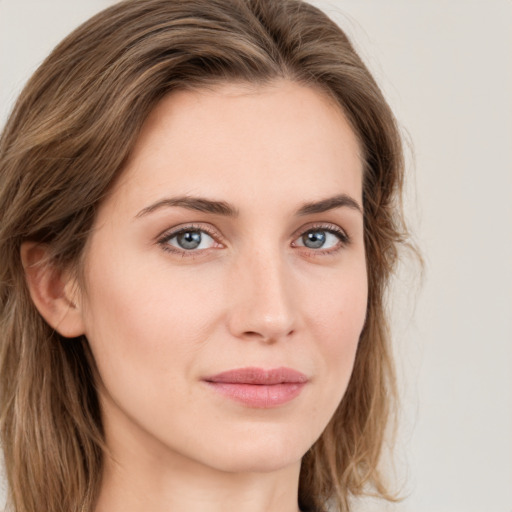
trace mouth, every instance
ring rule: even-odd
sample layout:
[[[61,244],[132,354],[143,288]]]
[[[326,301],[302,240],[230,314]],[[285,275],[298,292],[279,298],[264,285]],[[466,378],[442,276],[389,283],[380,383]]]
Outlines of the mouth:
[[[307,376],[290,368],[282,367],[268,370],[252,367],[226,371],[203,379],[208,386],[217,392],[235,401],[254,408],[273,408],[286,404],[298,396],[308,381]]]

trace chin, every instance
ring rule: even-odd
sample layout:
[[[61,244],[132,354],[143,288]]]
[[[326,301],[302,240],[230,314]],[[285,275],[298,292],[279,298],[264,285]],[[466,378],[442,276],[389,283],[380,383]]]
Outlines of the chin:
[[[314,441],[300,436],[290,434],[276,435],[266,432],[258,434],[248,435],[240,440],[239,436],[230,439],[229,443],[219,443],[209,452],[210,466],[221,471],[235,473],[261,473],[278,471],[299,463]]]

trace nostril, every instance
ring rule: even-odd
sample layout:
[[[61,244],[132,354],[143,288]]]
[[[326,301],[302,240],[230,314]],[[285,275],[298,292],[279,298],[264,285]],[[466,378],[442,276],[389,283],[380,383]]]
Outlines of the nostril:
[[[243,336],[247,338],[258,339],[268,342],[276,341],[283,336],[279,335],[275,335],[269,334],[268,335],[263,332],[251,331],[247,331],[243,333]],[[284,337],[289,337],[294,334],[294,330],[293,329],[286,333]]]
[[[250,338],[257,337],[262,337],[261,335],[254,331],[247,331],[243,333],[243,336],[248,337],[252,337]]]
[[[265,340],[269,339],[269,341],[272,337],[273,336],[268,336],[262,333],[254,331],[246,331],[245,333],[244,331],[244,336],[248,338],[255,338]]]

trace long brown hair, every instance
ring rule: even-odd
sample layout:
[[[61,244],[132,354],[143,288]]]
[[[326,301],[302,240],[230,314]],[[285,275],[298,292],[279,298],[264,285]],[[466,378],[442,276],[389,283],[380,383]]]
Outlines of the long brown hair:
[[[98,206],[123,167],[145,119],[160,99],[175,89],[208,87],[220,81],[264,83],[281,77],[323,90],[338,102],[361,142],[365,166],[363,192],[366,255],[369,279],[367,316],[348,390],[326,430],[303,458],[298,501],[303,510],[323,507],[329,501],[347,512],[351,497],[370,491],[389,498],[378,468],[390,408],[396,394],[384,303],[385,289],[397,259],[397,249],[406,234],[399,209],[403,170],[402,147],[394,117],[374,80],[340,28],[318,9],[297,0],[127,0],[101,12],[69,35],[42,64],[22,92],[0,140],[0,425],[9,490],[9,502],[15,512],[73,512],[93,510],[101,481],[104,443],[94,364],[85,337],[66,341],[41,318],[30,298],[20,258],[20,243],[29,240],[48,244],[52,263],[57,268],[78,269]]]

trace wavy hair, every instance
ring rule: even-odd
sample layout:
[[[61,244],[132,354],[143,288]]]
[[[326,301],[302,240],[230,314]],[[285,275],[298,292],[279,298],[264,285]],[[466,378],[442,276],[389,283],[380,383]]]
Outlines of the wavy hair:
[[[9,503],[14,512],[76,512],[93,510],[100,486],[105,449],[94,362],[85,337],[66,340],[46,324],[31,301],[20,257],[20,245],[25,241],[44,242],[50,249],[51,264],[60,269],[78,269],[97,209],[126,161],[148,114],[165,95],[180,89],[198,89],[225,82],[266,83],[282,78],[321,89],[335,99],[349,121],[362,146],[364,163],[363,196],[366,256],[369,281],[367,315],[347,392],[323,434],[303,458],[299,489],[299,504],[302,510],[322,509],[330,501],[342,512],[349,511],[351,498],[370,491],[391,500],[379,469],[384,432],[396,393],[384,299],[387,283],[397,261],[397,251],[406,234],[400,208],[404,164],[400,135],[393,115],[375,81],[342,30],[317,8],[298,0],[126,0],[107,9],[90,19],[60,43],[34,74],[19,97],[0,140],[0,428],[8,481]]]

